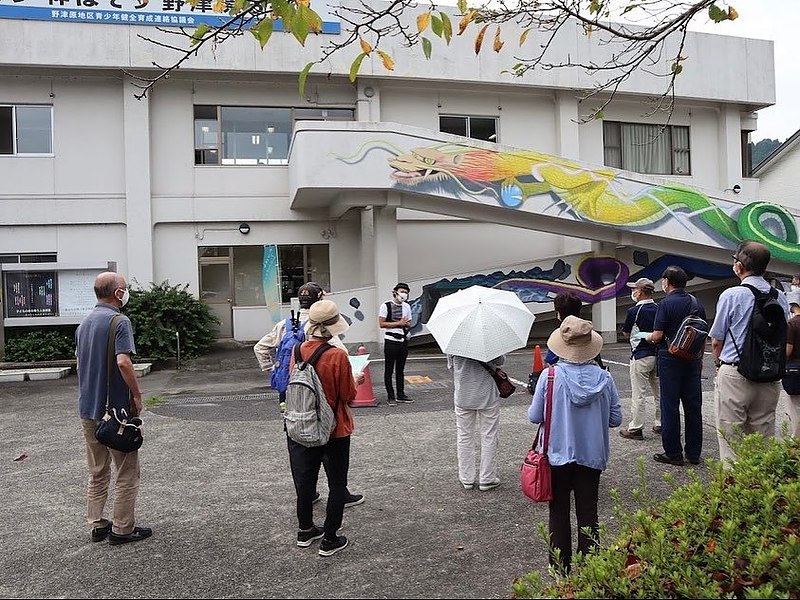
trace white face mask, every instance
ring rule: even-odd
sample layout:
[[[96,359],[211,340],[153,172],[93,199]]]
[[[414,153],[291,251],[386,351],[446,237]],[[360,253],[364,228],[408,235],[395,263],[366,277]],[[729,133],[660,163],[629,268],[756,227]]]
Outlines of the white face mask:
[[[638,302],[638,300],[635,292],[633,293],[631,293],[631,298],[634,302]]]
[[[121,298],[117,298],[119,299],[121,303],[122,308],[123,307],[128,303],[130,295],[129,296],[129,291],[127,288],[123,290],[123,294]]]
[[[408,293],[406,292],[398,292],[397,295],[398,299],[402,302],[405,302],[408,298]]]

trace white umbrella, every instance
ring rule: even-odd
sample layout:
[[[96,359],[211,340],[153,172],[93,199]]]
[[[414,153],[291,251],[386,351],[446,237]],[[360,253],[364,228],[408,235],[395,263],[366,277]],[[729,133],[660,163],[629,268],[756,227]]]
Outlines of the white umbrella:
[[[515,293],[478,286],[474,286],[440,298],[427,324],[428,329],[444,352],[485,362],[525,346],[535,317],[525,306]]]

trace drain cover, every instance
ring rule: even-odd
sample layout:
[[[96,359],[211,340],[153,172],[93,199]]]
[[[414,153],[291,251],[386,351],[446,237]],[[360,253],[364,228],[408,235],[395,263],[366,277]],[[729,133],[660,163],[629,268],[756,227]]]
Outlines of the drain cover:
[[[225,402],[244,401],[254,402],[272,400],[277,400],[279,396],[277,392],[269,393],[234,395],[208,396],[174,396],[165,398],[166,403],[170,405],[183,404],[196,404]]]

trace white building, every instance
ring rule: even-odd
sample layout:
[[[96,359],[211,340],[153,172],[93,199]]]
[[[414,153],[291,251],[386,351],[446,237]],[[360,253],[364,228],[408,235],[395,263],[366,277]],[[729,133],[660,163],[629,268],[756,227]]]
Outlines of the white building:
[[[684,71],[678,79],[676,109],[666,133],[650,143],[660,121],[644,118],[646,97],[661,93],[664,80],[641,72],[632,77],[601,120],[579,125],[578,89],[590,87],[588,75],[577,71],[548,71],[516,79],[502,73],[512,55],[487,51],[475,58],[470,39],[455,38],[450,48],[436,48],[431,58],[396,47],[394,72],[385,71],[377,57],[365,60],[355,86],[347,78],[352,55],[345,53],[310,74],[304,98],[298,96],[297,73],[319,51],[301,48],[288,36],[276,33],[264,51],[248,36],[201,53],[139,101],[129,73],[150,74],[152,63],[169,64],[175,56],[139,37],[164,35],[146,25],[130,25],[137,13],[99,0],[91,10],[60,0],[61,11],[41,1],[47,20],[12,18],[16,7],[0,0],[0,260],[3,264],[4,326],[75,322],[93,302],[87,280],[109,262],[137,283],[180,282],[211,304],[223,322],[220,335],[255,340],[285,313],[300,284],[312,278],[330,289],[354,325],[346,341],[378,341],[376,310],[398,280],[410,283],[417,313],[425,316],[436,297],[465,279],[519,282],[535,313],[552,310],[548,300],[560,286],[583,289],[587,301],[595,301],[596,326],[612,336],[617,324],[616,300],[629,276],[658,268],[661,253],[720,263],[721,270],[699,268],[697,282],[728,276],[731,241],[696,218],[674,214],[606,216],[610,201],[652,203],[651,189],[678,196],[686,192],[656,185],[668,180],[716,192],[696,195],[734,216],[758,196],[758,181],[743,175],[742,148],[756,124],[755,111],[774,103],[773,42],[693,33],[686,41]],[[510,170],[494,162],[471,174],[446,166],[464,161],[463,152],[474,150],[501,162],[517,155],[512,148],[561,157],[529,156]],[[601,56],[602,48],[578,32],[558,37],[559,51]],[[602,165],[656,175],[656,179],[618,172]],[[404,171],[401,162],[407,155],[423,163]],[[8,263],[44,262],[38,272]],[[583,260],[592,253],[615,259],[601,263]],[[188,3],[171,15],[192,16]],[[600,204],[584,204],[598,192]],[[419,147],[440,154],[419,156]]]

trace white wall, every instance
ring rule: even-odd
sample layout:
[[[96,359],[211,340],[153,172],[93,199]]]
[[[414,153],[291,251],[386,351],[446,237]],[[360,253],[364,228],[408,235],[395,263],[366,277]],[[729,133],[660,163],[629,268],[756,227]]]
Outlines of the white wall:
[[[795,141],[794,145],[785,149],[778,160],[769,166],[768,170],[760,175],[760,199],[785,205],[800,210],[800,141]]]

